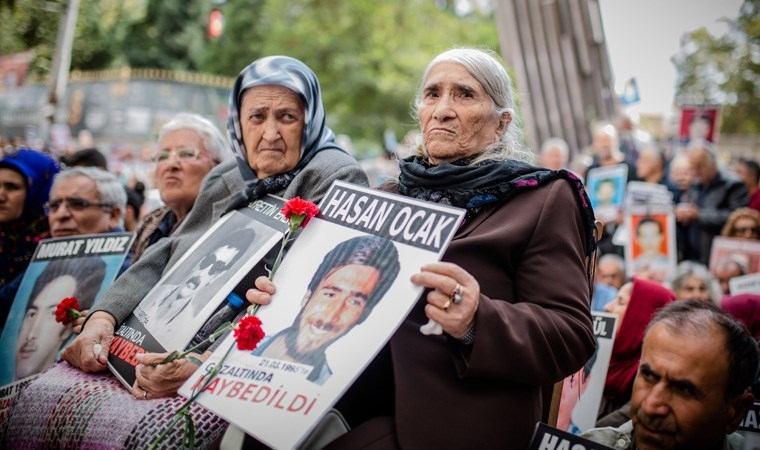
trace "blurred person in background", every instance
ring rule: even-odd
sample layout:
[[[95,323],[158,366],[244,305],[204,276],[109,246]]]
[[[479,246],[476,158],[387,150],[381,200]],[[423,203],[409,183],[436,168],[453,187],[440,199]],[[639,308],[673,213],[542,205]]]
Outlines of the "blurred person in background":
[[[676,154],[671,160],[669,166],[668,177],[671,187],[675,189],[674,194],[674,203],[687,202],[688,200],[687,192],[694,180],[694,175],[690,160],[686,154],[682,152]]]
[[[667,163],[665,155],[662,149],[653,144],[648,144],[640,149],[638,158],[635,162],[636,171],[636,175],[641,181],[652,184],[660,184],[665,186],[673,195],[674,200],[680,193],[680,188],[671,181],[666,175]]]
[[[745,275],[748,271],[746,262],[739,257],[742,255],[729,255],[719,259],[712,271],[713,274],[719,283],[722,291],[723,296],[731,294],[730,287],[730,280],[733,278]]]
[[[689,147],[687,153],[696,179],[688,191],[689,203],[678,203],[675,212],[677,222],[683,225],[686,236],[684,243],[684,258],[698,261],[706,265],[709,260],[712,241],[715,236],[719,235],[731,212],[741,207],[747,206],[749,199],[746,188],[742,182],[732,174],[719,171],[717,158],[711,146],[705,142],[701,142],[696,145]]]
[[[11,147],[0,148],[4,155],[0,161],[0,330],[3,326],[25,271],[40,240],[50,237],[48,218],[45,214],[43,205],[47,201],[54,176],[60,169],[56,161],[47,155],[37,151],[25,149],[16,150]]]
[[[721,236],[729,237],[752,240],[760,240],[760,212],[750,208],[740,208],[732,212],[721,232]]]
[[[50,236],[48,222],[43,206],[47,200],[54,176],[60,169],[58,164],[49,156],[37,151],[25,149],[16,150],[10,149],[0,160],[0,250],[0,286],[7,284],[26,268],[39,241]]]
[[[720,305],[721,309],[733,317],[744,325],[756,340],[760,340],[760,294],[754,293],[743,293],[741,294],[724,296],[721,300]]]
[[[551,170],[556,170],[568,168],[569,150],[568,145],[563,139],[554,137],[548,139],[542,144],[540,154],[540,161],[539,165]]]
[[[609,285],[619,290],[627,280],[627,277],[625,271],[625,264],[623,258],[616,254],[604,254],[599,258],[596,269],[596,282]]]
[[[618,321],[604,392],[604,399],[600,411],[600,415],[610,414],[630,401],[635,376],[638,368],[642,347],[644,331],[657,310],[676,299],[675,293],[654,281],[635,278],[620,289],[616,298],[605,307],[605,311],[618,316]]]
[[[715,303],[718,304],[721,294],[719,287],[715,279],[710,273],[707,267],[699,263],[691,261],[682,261],[677,267],[676,272],[671,282],[671,286],[678,300],[684,300],[691,299]]]
[[[227,141],[217,127],[208,120],[196,114],[182,113],[174,117],[160,128],[158,140],[158,148],[152,158],[155,164],[155,182],[164,206],[148,214],[142,218],[137,227],[135,240],[130,253],[130,264],[134,264],[148,247],[154,244],[160,239],[172,235],[191,210],[199,194],[202,182],[206,176],[221,160]]]
[[[620,151],[625,155],[625,160],[630,164],[635,164],[640,157],[641,150],[651,145],[651,136],[646,132],[642,130],[638,127],[638,115],[627,111],[622,113],[617,123],[617,128],[619,139],[619,145]]]
[[[133,188],[126,186],[125,190],[127,197],[127,201],[124,216],[124,227],[126,231],[135,231],[139,222],[141,208],[144,202],[144,195],[145,185],[141,182],[137,182]]]
[[[624,285],[627,280],[625,269],[625,263],[622,257],[613,253],[610,253],[600,256],[596,264],[595,277],[595,286],[591,306],[591,311],[604,311],[605,306],[617,295],[619,289]]]
[[[61,163],[68,167],[96,167],[108,172],[108,163],[106,157],[98,150],[92,147],[79,150],[70,155],[61,157]]]
[[[742,158],[737,161],[734,167],[734,169],[747,188],[750,199],[748,205],[752,209],[760,211],[760,187],[758,186],[760,182],[760,164],[756,161]]]
[[[588,170],[601,167],[609,167],[621,164],[628,166],[628,176],[627,181],[636,180],[636,170],[633,165],[625,161],[624,156],[619,149],[619,142],[616,128],[611,123],[605,122],[594,125],[592,133],[592,141],[593,161]]]

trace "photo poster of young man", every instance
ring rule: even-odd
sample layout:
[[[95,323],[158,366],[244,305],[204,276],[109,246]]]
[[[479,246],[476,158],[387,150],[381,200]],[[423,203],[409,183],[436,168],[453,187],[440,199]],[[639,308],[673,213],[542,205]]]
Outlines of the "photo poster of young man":
[[[594,211],[598,219],[604,222],[614,221],[623,207],[625,195],[628,172],[628,166],[624,164],[620,164],[609,167],[602,167],[589,170],[587,177],[587,181],[586,188]]]
[[[662,282],[666,280],[674,273],[677,262],[675,231],[675,217],[673,211],[663,207],[662,211],[646,208],[630,208],[625,218],[629,233],[629,238],[625,249],[626,271],[631,275]]]
[[[580,434],[594,427],[599,409],[601,403],[615,336],[617,316],[614,314],[592,311],[594,333],[597,343],[597,349],[590,359],[577,373],[565,378],[562,391],[556,428],[576,434]]]
[[[287,254],[273,280],[278,290],[269,305],[261,307],[258,314],[266,335],[253,352],[233,348],[218,374],[196,399],[199,403],[273,448],[293,448],[301,441],[360,374],[390,338],[420,297],[423,289],[411,283],[410,278],[424,264],[439,261],[464,216],[464,210],[413,199],[336,181],[322,200],[319,214],[310,221]],[[206,376],[235,342],[230,335],[178,392],[189,398],[203,383]]]
[[[718,138],[718,124],[720,105],[685,105],[681,107],[681,120],[679,128],[679,139],[683,144],[687,144],[698,141],[707,141],[711,143],[717,142]]]
[[[47,239],[40,241],[29,265],[25,272],[0,337],[0,386],[39,373],[50,367],[58,360],[60,353],[73,336],[73,327],[56,322],[55,313],[57,305],[66,297],[76,297],[81,310],[89,310],[93,306],[115,279],[131,246],[134,233],[109,233]]]
[[[742,275],[750,274],[760,272],[760,241],[755,241],[744,239],[720,236],[716,236],[712,242],[709,264],[710,271],[714,273],[718,265],[730,262],[735,262],[741,266]]]
[[[281,212],[285,200],[270,195],[223,216],[199,238],[196,242],[164,275],[117,330],[109,352],[109,368],[130,390],[135,378],[136,354],[145,352],[158,353],[184,350],[193,337],[235,287],[283,237],[289,224]]]

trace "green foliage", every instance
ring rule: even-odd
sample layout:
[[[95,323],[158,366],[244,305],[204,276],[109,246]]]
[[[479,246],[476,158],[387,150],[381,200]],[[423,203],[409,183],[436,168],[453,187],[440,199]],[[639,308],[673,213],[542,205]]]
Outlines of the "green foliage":
[[[756,59],[760,51],[760,0],[745,0],[740,10],[740,15],[736,20],[730,21],[731,30],[727,35],[720,37],[713,36],[703,28],[689,33],[682,38],[681,51],[672,59],[678,72],[676,96],[678,104],[722,104],[721,133],[760,133],[760,120],[756,112],[760,110],[760,62]]]
[[[204,36],[207,13],[207,2],[200,0],[163,0],[149,2],[146,14],[142,19],[129,25],[125,39],[121,47],[125,54],[129,65],[135,67],[196,71],[200,69],[200,61],[203,56],[205,40]]]
[[[415,127],[411,113],[411,103],[424,67],[436,53],[454,46],[474,46],[498,50],[498,39],[492,13],[475,8],[465,16],[456,15],[459,2],[439,0],[295,0],[230,0],[219,2],[204,0],[82,0],[72,56],[72,69],[90,70],[128,66],[207,72],[233,77],[252,61],[264,55],[283,54],[301,59],[315,71],[321,83],[330,125],[336,132],[350,135],[356,143],[362,143],[360,151],[380,151],[383,131],[390,128],[400,138]],[[49,72],[64,0],[29,0],[0,3],[0,54],[30,49],[35,51],[32,73],[45,76]],[[220,37],[211,40],[206,34],[211,8],[219,8],[224,16],[224,31]]]

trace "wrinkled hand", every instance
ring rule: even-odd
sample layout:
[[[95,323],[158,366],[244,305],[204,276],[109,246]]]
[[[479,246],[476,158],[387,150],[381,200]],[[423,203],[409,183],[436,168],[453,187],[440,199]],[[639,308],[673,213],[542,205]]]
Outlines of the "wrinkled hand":
[[[246,293],[246,299],[252,304],[266,305],[270,303],[272,298],[276,290],[274,283],[265,276],[259,276],[254,283],[256,288],[249,289]]]
[[[200,367],[185,358],[178,359],[166,364],[159,364],[170,353],[142,353],[135,355],[139,363],[136,367],[136,379],[132,388],[132,392],[135,398],[139,400],[173,396],[185,381]],[[207,354],[201,355],[193,352],[188,355],[204,361],[211,352],[207,352]]]
[[[84,323],[88,314],[89,314],[89,310],[84,310],[80,311],[81,315],[79,318],[75,319],[67,325],[70,330],[75,334],[80,334],[82,330],[82,326]]]
[[[412,276],[411,281],[417,285],[432,289],[427,296],[428,303],[425,307],[425,313],[428,318],[440,324],[445,332],[455,338],[460,339],[474,326],[474,318],[479,304],[480,294],[479,284],[473,276],[456,264],[444,262],[423,265],[421,272]],[[458,284],[462,286],[462,302],[457,305],[452,300],[452,295]]]
[[[95,372],[105,370],[108,358],[109,348],[113,337],[116,321],[111,315],[102,311],[95,312],[79,335],[63,352],[62,358],[70,364],[86,372]],[[96,345],[100,345],[100,352],[96,355]]]

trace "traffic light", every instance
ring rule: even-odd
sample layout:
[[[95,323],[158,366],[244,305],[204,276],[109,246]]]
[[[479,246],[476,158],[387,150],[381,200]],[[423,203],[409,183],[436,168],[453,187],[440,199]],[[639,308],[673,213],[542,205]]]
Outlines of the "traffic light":
[[[208,35],[212,38],[218,38],[222,34],[224,25],[223,20],[223,16],[220,10],[213,10],[209,15]]]

